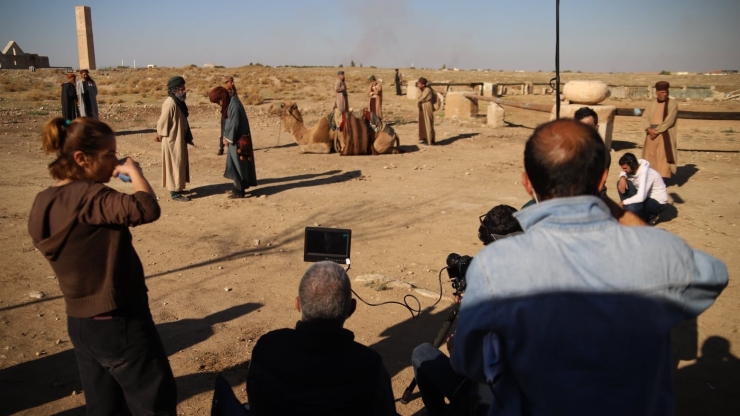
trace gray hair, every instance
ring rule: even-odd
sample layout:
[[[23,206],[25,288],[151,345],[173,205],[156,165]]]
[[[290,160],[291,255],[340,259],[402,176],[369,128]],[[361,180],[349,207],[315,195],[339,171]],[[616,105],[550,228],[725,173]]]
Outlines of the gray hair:
[[[301,321],[314,321],[318,320],[343,322],[349,316],[351,305],[351,285],[345,270],[339,265],[332,262],[324,261],[313,264],[304,274],[299,285],[299,299],[301,310]]]

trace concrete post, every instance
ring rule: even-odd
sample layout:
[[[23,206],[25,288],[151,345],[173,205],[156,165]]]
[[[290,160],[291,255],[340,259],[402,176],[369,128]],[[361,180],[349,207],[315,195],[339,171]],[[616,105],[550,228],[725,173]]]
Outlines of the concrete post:
[[[499,128],[504,127],[505,123],[504,122],[505,111],[503,107],[496,103],[490,102],[488,106],[487,113],[487,125],[495,128]]]
[[[468,119],[476,117],[478,113],[478,105],[477,100],[470,99],[465,96],[466,92],[449,92],[446,97],[445,108],[445,117],[449,118]]]
[[[418,100],[419,95],[419,91],[417,87],[416,86],[416,80],[411,80],[413,81],[408,81],[407,86],[407,98],[410,100]]]
[[[95,58],[93,36],[91,16],[91,10],[89,6],[75,6],[76,24],[77,28],[78,48],[80,69],[96,70],[96,62]]]

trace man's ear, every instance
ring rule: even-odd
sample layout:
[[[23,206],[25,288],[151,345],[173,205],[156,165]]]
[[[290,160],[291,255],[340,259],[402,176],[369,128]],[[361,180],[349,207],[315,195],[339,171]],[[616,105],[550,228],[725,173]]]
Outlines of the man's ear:
[[[522,172],[522,184],[525,190],[530,196],[534,197],[534,190],[526,172]]]
[[[296,296],[295,301],[295,306],[297,310],[299,313],[301,312],[300,301],[298,296]]]
[[[355,299],[353,297],[350,301],[350,309],[345,319],[350,317],[356,310],[356,308],[357,304]]]
[[[608,169],[605,169],[602,174],[600,180],[599,179],[597,190],[600,192],[604,187],[607,179],[608,173]]]

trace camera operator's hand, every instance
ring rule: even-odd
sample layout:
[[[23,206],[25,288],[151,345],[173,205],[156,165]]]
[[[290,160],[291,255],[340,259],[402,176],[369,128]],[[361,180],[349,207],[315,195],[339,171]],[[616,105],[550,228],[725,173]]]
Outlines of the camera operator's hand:
[[[456,334],[452,333],[448,338],[446,342],[446,344],[448,351],[450,354],[451,355],[454,342],[454,335]]]

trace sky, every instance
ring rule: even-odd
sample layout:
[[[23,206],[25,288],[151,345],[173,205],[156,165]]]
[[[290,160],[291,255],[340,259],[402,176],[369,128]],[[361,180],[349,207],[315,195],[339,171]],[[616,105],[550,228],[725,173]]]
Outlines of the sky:
[[[228,67],[259,63],[266,65],[347,66],[351,63],[387,68],[442,68],[544,71],[555,69],[556,0],[145,0],[86,0],[82,2],[63,0],[0,0],[0,48],[14,39],[24,51],[50,57],[50,65],[79,68],[74,7],[80,5],[91,6],[95,52],[98,68],[121,65],[142,67],[148,64],[170,67],[211,63]],[[740,69],[740,0],[564,0],[560,2],[560,71],[606,72],[703,71],[718,69]]]

